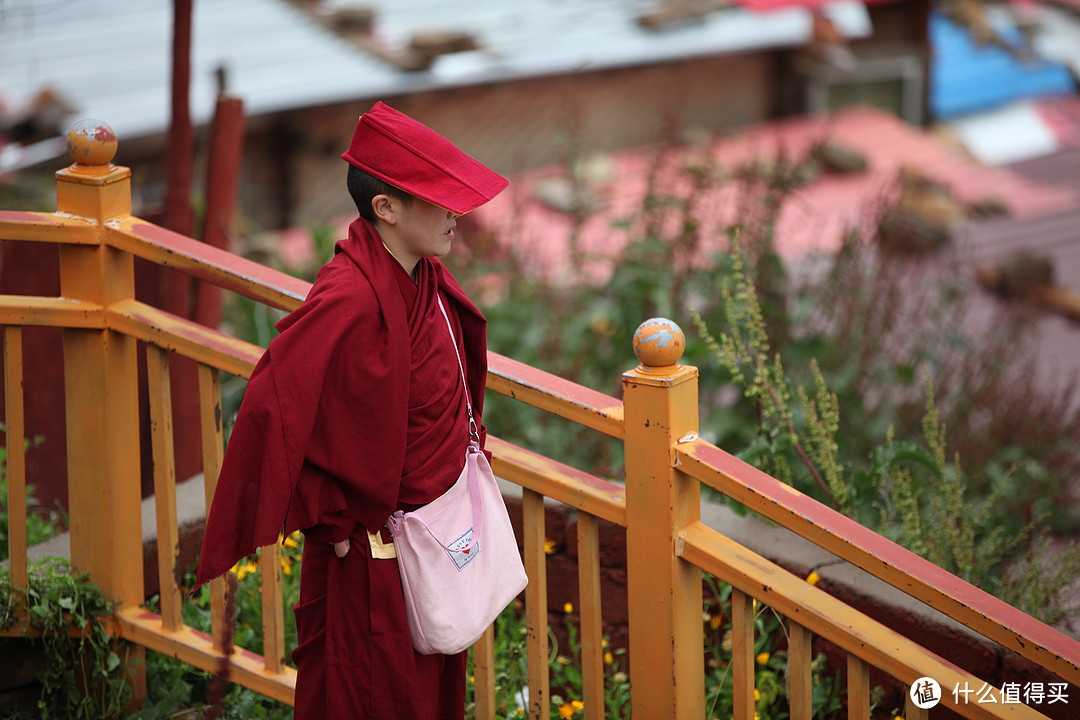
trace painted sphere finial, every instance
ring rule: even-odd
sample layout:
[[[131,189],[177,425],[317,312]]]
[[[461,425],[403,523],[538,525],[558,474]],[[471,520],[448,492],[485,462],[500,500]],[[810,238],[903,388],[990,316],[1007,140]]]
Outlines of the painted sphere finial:
[[[677,324],[665,318],[657,317],[644,321],[637,329],[633,338],[634,351],[640,362],[647,367],[666,367],[676,365],[681,358],[685,349],[685,335]]]
[[[108,165],[115,156],[118,144],[116,136],[110,126],[102,121],[91,119],[84,119],[75,123],[66,135],[67,151],[74,162],[81,165],[96,166]]]

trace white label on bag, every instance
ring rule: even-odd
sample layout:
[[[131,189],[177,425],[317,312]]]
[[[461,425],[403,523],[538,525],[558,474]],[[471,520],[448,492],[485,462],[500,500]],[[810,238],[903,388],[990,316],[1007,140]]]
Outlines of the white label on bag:
[[[457,539],[447,546],[447,553],[460,571],[474,559],[480,551],[479,543],[478,542],[466,548],[472,541],[473,535],[473,528],[470,528]]]

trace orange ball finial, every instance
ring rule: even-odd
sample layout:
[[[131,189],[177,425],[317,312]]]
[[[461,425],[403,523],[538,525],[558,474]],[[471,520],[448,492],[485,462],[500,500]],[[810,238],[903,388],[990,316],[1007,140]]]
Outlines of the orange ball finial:
[[[675,366],[681,358],[685,349],[685,335],[677,324],[665,318],[658,317],[647,320],[640,325],[634,334],[633,343],[634,352],[643,365],[654,368]]]
[[[77,122],[68,132],[66,138],[68,154],[76,164],[91,166],[101,166],[108,165],[115,156],[118,144],[116,136],[110,126],[102,121],[90,119],[85,119]]]

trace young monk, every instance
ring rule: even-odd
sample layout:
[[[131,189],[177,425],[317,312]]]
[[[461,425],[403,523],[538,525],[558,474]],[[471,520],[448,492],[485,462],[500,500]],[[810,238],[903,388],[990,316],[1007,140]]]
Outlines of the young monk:
[[[474,414],[482,413],[487,364],[485,320],[438,259],[452,248],[457,217],[489,201],[509,182],[458,149],[435,131],[379,102],[358,123],[344,159],[349,163],[347,187],[360,212],[329,262],[322,267],[304,304],[277,324],[279,331],[253,372],[227,448],[207,524],[198,573],[200,584],[227,571],[240,559],[298,528],[305,534],[299,601],[295,608],[299,645],[292,655],[297,667],[296,720],[365,719],[451,720],[464,717],[466,655],[418,655],[412,647],[396,560],[384,524],[395,509],[412,510],[433,500],[452,486],[462,468],[470,435],[464,389],[451,336],[436,298],[442,298],[465,369]]]

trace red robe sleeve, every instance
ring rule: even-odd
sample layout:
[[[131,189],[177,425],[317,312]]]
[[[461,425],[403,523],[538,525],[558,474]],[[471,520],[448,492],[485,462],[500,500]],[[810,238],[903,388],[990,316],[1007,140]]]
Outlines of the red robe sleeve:
[[[339,253],[322,271],[304,305],[279,323],[280,335],[273,340],[252,375],[227,447],[209,515],[198,570],[198,585],[220,575],[261,546],[276,543],[279,534],[314,525],[322,514],[349,509],[349,516],[368,527],[378,527],[394,509],[404,452],[408,388],[408,340],[400,291],[384,295],[346,255]]]
[[[280,332],[254,370],[231,435],[208,516],[198,572],[198,586],[222,574],[259,547],[276,542],[280,533],[313,527],[332,515],[342,520],[332,533],[348,534],[352,523],[378,529],[396,507],[407,438],[410,353],[406,307],[392,275],[392,260],[367,222],[356,220],[332,261],[323,267],[306,302],[277,325]],[[486,322],[449,273],[437,263],[438,280],[456,307],[466,348],[468,380],[475,411],[481,416],[487,369]]]

